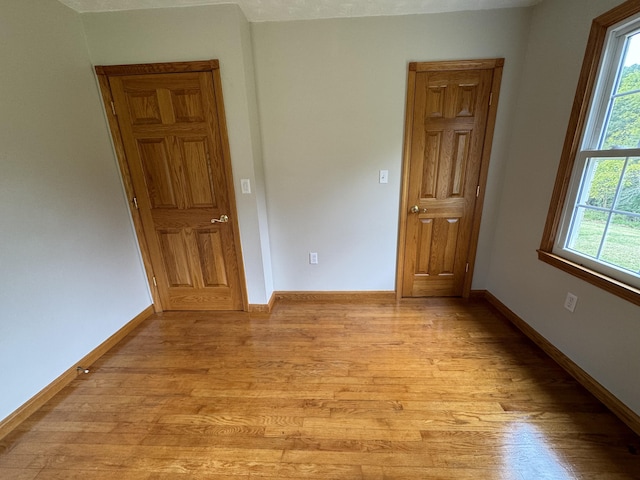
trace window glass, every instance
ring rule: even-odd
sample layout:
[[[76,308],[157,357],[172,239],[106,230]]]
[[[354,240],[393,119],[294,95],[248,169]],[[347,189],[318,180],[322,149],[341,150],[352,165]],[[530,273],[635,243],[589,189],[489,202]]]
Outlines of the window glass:
[[[597,259],[605,232],[608,214],[605,212],[578,207],[575,213],[572,232],[567,245],[571,250]]]
[[[588,160],[584,182],[583,194],[579,201],[580,204],[584,204],[595,207],[605,208],[609,208],[613,207],[616,193],[624,165],[624,159],[616,158],[592,158]]]
[[[640,92],[637,92],[618,97],[614,99],[611,111],[611,116],[606,129],[602,149],[621,149],[636,148],[640,147]],[[638,80],[640,80],[640,65],[633,66],[638,68]]]
[[[604,240],[600,259],[603,261],[630,271],[636,273],[640,272],[640,219],[626,215],[613,213]]]
[[[616,203],[616,210],[637,214],[640,214],[640,158],[636,158],[629,159],[624,173]]]
[[[616,84],[610,97],[605,129],[599,149],[611,149],[636,148],[640,147],[640,33],[636,33],[626,38],[622,57],[617,67]]]
[[[600,132],[597,149],[602,153],[597,156],[595,151],[579,151],[576,166],[582,165],[580,182],[575,188],[573,209],[570,214],[570,221],[563,244],[563,249],[585,258],[589,262],[606,265],[640,278],[640,157],[636,156],[640,147],[640,27],[636,24],[635,29],[628,29],[622,34],[612,34],[606,48],[609,53],[599,77],[601,87],[591,108],[591,126]]]
[[[539,259],[634,303],[640,306],[640,2],[629,0],[594,19],[577,89],[548,215],[538,255]]]
[[[577,253],[633,273],[637,276],[640,272],[640,157],[617,157],[615,158],[591,158],[587,159],[580,192],[574,208],[571,224],[565,244],[565,248]]]

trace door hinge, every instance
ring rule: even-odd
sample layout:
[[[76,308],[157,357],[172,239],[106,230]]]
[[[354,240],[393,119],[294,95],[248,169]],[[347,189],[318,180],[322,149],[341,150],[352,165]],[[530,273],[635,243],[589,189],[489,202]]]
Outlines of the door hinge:
[[[493,105],[492,104],[493,96],[493,92],[491,92],[490,95],[489,102],[489,106]]]
[[[465,269],[465,273],[468,273],[469,269],[469,263],[466,263]]]
[[[132,199],[134,205],[136,209],[139,209],[137,199],[136,197],[133,197],[133,201]]]
[[[152,279],[154,286],[158,287],[157,286],[157,283],[155,275],[154,277],[153,275]]]
[[[476,191],[476,197],[479,197],[480,190],[480,186],[478,184]]]
[[[115,107],[114,101],[109,102],[111,103],[111,107],[113,114],[113,115],[117,116],[116,110]]]

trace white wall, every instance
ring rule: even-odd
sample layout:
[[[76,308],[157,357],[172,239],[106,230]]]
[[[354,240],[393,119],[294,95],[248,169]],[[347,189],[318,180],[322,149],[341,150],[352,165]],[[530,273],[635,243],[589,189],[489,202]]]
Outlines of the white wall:
[[[0,236],[1,303],[0,330],[0,418],[6,416],[147,306],[150,299],[90,64],[132,63],[216,58],[220,59],[250,303],[265,304],[273,290],[394,290],[407,61],[506,57],[506,62],[473,288],[488,289],[634,410],[640,413],[640,364],[638,308],[538,261],[536,257],[591,18],[620,2],[616,0],[547,0],[533,8],[447,14],[255,24],[250,27],[237,7],[228,5],[78,15],[55,2],[38,0],[4,0],[0,20]],[[568,289],[580,297],[574,315],[561,308]],[[240,195],[239,178],[251,178],[254,188],[252,195]],[[390,184],[377,184],[378,169],[390,170]],[[320,265],[308,266],[308,251],[319,252]]]
[[[486,288],[634,411],[640,413],[640,308],[537,260],[536,250],[540,243],[582,61],[592,19],[618,4],[619,0],[546,0],[534,9],[531,34],[522,85],[513,122],[513,137],[509,152],[500,212]],[[564,298],[569,290],[580,297],[574,314],[563,309]]]
[[[243,49],[244,67],[248,111],[253,153],[253,176],[250,176],[252,192],[254,196],[258,225],[264,278],[265,300],[268,301],[274,289],[271,259],[271,251],[266,200],[264,169],[263,158],[261,129],[258,108],[255,67],[255,60],[253,52],[251,25],[241,14],[240,33],[240,38]]]
[[[32,0],[3,0],[0,18],[0,232],[0,384],[0,420],[7,416],[143,310],[151,303],[120,180],[89,59],[79,16],[57,2]]]
[[[253,63],[248,24],[240,9],[234,5],[217,5],[213,6],[125,11],[82,15],[90,57],[95,65],[219,59],[238,211],[249,304],[266,304],[272,292],[270,256],[264,213],[265,207],[260,139],[253,75]],[[254,186],[252,195],[241,195],[240,178],[249,178]]]
[[[498,186],[503,164],[508,111],[515,94],[531,13],[527,8],[436,15],[254,24],[250,28],[237,6],[230,5],[86,14],[82,15],[91,59],[96,64],[134,63],[215,58],[220,59],[250,303],[266,303],[273,290],[393,290],[395,286],[401,160],[407,61],[501,57],[507,58],[487,199],[473,288],[482,287],[488,264]],[[254,188],[252,196],[240,195],[239,178],[251,178]],[[378,169],[390,169],[390,183],[382,186],[377,183]],[[308,264],[308,251],[318,251],[321,264],[313,267]],[[258,81],[254,89],[254,64]],[[461,34],[449,39],[451,30]]]
[[[262,133],[275,290],[394,290],[395,286],[404,114],[408,62],[506,57],[506,61],[473,288],[484,288],[489,263],[501,174],[505,161],[511,107],[514,103],[529,27],[530,9],[503,9],[488,11],[430,15],[265,23],[252,24]],[[379,169],[389,169],[389,184],[378,184]],[[312,251],[319,253],[319,265],[309,265],[307,254]]]

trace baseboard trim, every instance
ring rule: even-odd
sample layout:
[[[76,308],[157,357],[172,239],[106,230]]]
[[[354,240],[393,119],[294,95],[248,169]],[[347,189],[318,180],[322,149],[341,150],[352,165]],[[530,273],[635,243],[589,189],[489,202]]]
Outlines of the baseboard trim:
[[[471,290],[469,294],[469,300],[478,300],[487,299],[487,294],[488,294],[487,290]]]
[[[276,300],[275,292],[273,292],[267,304],[249,304],[248,309],[249,313],[271,313]]]
[[[628,407],[580,367],[576,364],[510,309],[491,293],[486,291],[483,296],[488,302],[559,365],[566,371],[636,433],[640,436],[640,416]]]
[[[154,308],[152,304],[144,310],[92,351],[67,370],[25,403],[0,422],[0,440],[7,435],[66,386],[79,375],[78,366],[85,368],[90,366],[146,319],[154,313]]]
[[[305,302],[332,303],[375,303],[396,303],[396,295],[395,291],[280,291],[275,293],[275,297],[277,301]]]
[[[635,432],[640,435],[640,417],[592,377],[559,350],[490,292],[483,290],[471,291],[471,299],[483,298],[565,370]],[[90,366],[145,320],[155,312],[152,304],[144,310],[92,351],[71,367],[38,393],[0,422],[0,440],[7,435],[78,376],[77,366],[86,367]],[[270,313],[276,301],[311,301],[325,303],[337,302],[356,303],[378,302],[385,303],[396,303],[395,291],[316,292],[311,291],[289,292],[273,292],[268,304],[264,305],[249,305],[249,312]]]

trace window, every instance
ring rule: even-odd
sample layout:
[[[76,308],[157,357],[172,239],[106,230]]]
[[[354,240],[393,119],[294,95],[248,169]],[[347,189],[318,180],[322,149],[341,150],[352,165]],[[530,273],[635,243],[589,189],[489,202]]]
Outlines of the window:
[[[637,1],[628,1],[594,20],[574,104],[547,222],[539,254],[540,259],[593,283],[635,303],[640,304],[640,7]]]

